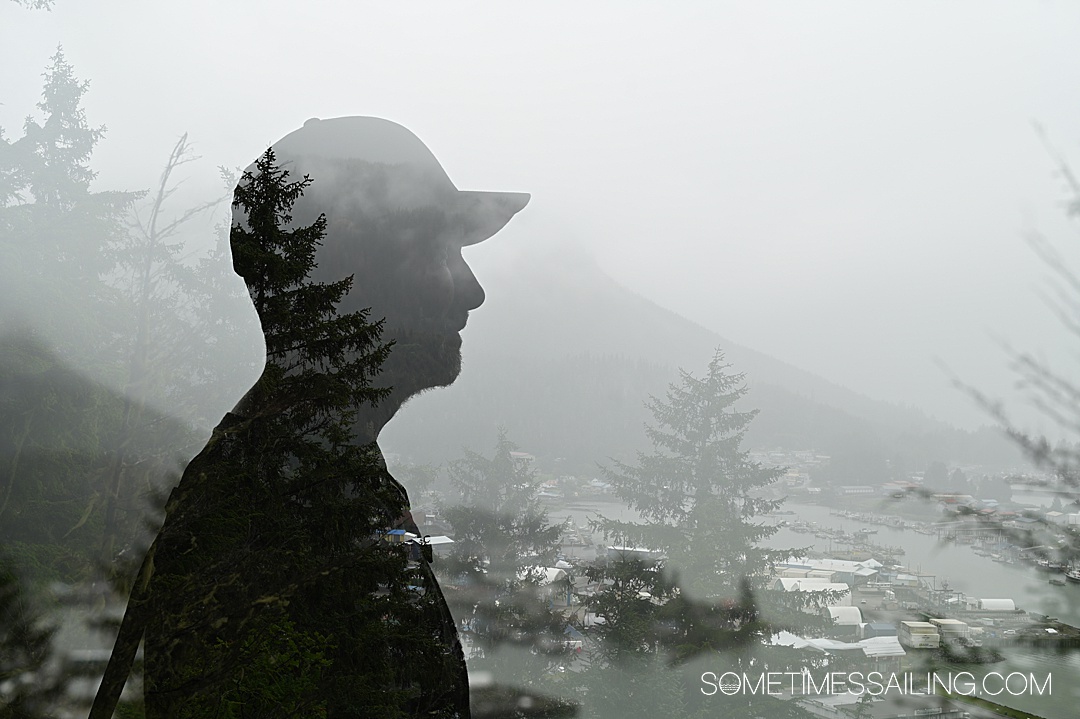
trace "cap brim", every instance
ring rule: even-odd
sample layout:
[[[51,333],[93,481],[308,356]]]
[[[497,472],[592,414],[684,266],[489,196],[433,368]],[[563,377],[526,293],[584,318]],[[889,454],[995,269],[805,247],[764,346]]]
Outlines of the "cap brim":
[[[507,192],[457,191],[456,206],[456,214],[460,219],[462,231],[462,246],[472,245],[487,239],[503,228],[513,216],[527,205],[531,197],[529,193]]]

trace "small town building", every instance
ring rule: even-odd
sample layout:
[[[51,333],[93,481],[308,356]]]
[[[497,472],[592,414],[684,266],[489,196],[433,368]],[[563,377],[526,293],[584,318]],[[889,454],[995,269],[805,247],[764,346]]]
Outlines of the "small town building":
[[[1016,612],[1015,602],[1011,599],[1006,599],[993,598],[989,599],[978,599],[978,611],[1007,612]]]
[[[886,622],[869,622],[862,625],[860,629],[861,636],[865,639],[870,638],[884,636],[898,636],[898,632],[897,628],[894,624]]]
[[[911,621],[901,621],[898,630],[898,639],[902,645],[914,648],[936,648],[940,646],[940,634],[937,627],[929,622]]]

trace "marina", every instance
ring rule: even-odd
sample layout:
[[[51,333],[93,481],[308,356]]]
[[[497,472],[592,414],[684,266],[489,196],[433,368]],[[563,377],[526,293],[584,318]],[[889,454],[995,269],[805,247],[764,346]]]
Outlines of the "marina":
[[[846,512],[814,504],[785,503],[784,511],[769,518],[778,531],[764,543],[772,548],[802,547],[815,556],[853,559],[870,557],[895,562],[916,581],[904,591],[883,583],[870,583],[853,595],[853,604],[863,610],[867,621],[917,619],[936,613],[962,617],[976,626],[987,616],[995,617],[982,626],[980,644],[1002,652],[1002,661],[985,665],[957,664],[953,668],[978,676],[991,672],[1053,672],[1053,694],[1045,697],[1024,697],[1013,706],[1050,719],[1071,719],[1080,700],[1080,634],[1080,570],[1064,571],[1035,552],[1012,549],[1000,532],[986,528],[970,529],[953,522],[920,521],[881,514]],[[570,519],[579,534],[587,533],[587,518],[596,514],[634,522],[637,514],[613,501],[592,501],[550,508],[552,520]],[[1016,609],[992,614],[972,610],[979,598],[1008,598]],[[595,557],[594,547],[578,547],[571,552],[582,560]],[[898,602],[890,609],[884,600],[887,591],[895,592]],[[1008,697],[997,697],[1001,704],[1010,705]],[[602,537],[596,536],[596,546],[602,546]]]

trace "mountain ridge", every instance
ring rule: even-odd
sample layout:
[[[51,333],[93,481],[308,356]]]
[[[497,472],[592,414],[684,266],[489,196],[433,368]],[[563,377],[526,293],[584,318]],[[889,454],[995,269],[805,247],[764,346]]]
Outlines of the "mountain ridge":
[[[449,459],[458,445],[483,450],[493,443],[497,426],[505,426],[511,437],[529,451],[563,456],[562,446],[577,446],[574,464],[581,466],[592,442],[593,460],[616,455],[599,445],[606,443],[620,455],[646,448],[640,425],[650,418],[642,405],[649,395],[661,394],[680,368],[699,375],[719,346],[733,372],[743,373],[749,390],[744,406],[762,409],[747,439],[758,442],[793,442],[838,444],[839,435],[879,442],[888,452],[898,439],[941,434],[953,439],[935,442],[942,452],[970,434],[929,417],[921,410],[872,399],[779,359],[738,344],[620,284],[580,250],[540,246],[476,264],[476,273],[487,293],[487,302],[474,312],[463,335],[463,374],[453,386],[412,399],[384,431],[384,446],[403,455],[416,455],[417,446],[438,444]],[[800,421],[766,412],[805,415]],[[425,461],[434,461],[438,453],[420,452]],[[953,447],[952,454],[970,457],[970,452]],[[758,430],[761,423],[775,431]]]

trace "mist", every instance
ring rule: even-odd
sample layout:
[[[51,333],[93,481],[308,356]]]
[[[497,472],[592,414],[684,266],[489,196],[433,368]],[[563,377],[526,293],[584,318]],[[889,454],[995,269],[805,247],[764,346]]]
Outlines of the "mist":
[[[1074,168],[1080,158],[1077,48],[1080,8],[1068,4],[926,3],[885,6],[855,2],[734,4],[555,3],[535,8],[476,2],[404,7],[314,5],[280,1],[152,5],[131,0],[56,1],[49,12],[0,3],[1,150],[41,129],[42,73],[59,47],[86,90],[81,100],[90,128],[105,128],[86,164],[94,174],[87,205],[12,227],[31,227],[0,265],[1,402],[64,390],[25,437],[82,458],[88,487],[124,461],[141,469],[126,479],[142,493],[98,553],[143,556],[167,495],[221,420],[259,379],[265,359],[262,328],[229,250],[230,194],[237,178],[271,144],[315,120],[368,115],[401,124],[426,144],[454,187],[480,204],[487,190],[511,197],[496,235],[461,251],[484,296],[467,314],[459,378],[401,390],[403,405],[378,438],[388,467],[410,493],[418,531],[440,537],[450,497],[482,494],[462,466],[514,467],[526,507],[584,541],[585,505],[602,505],[608,529],[642,520],[632,505],[613,509],[612,476],[652,446],[650,402],[723,366],[747,391],[730,394],[735,427],[755,479],[739,490],[780,503],[790,488],[807,520],[826,523],[813,490],[917,493],[928,476],[954,492],[1003,501],[1037,491],[1010,486],[1008,477],[1037,471],[1001,423],[1054,446],[1076,438],[1068,390],[1064,416],[1015,365],[1025,353],[1076,387],[1075,277],[1054,271],[1077,266]],[[297,212],[296,225],[328,213],[333,233],[358,232],[349,212],[382,202],[391,210],[364,218],[380,231],[415,209],[417,231],[405,239],[388,232],[386,246],[416,241],[406,266],[425,261],[426,206],[445,195],[402,171],[387,185],[374,182],[401,147],[368,148],[363,178],[349,165],[307,165],[285,152],[287,167],[340,195]],[[344,309],[360,310],[375,289],[395,299],[371,318],[388,317],[420,296],[353,246],[329,243],[320,249],[319,281],[360,278]],[[87,520],[106,498],[137,496],[95,485],[63,507],[49,541],[76,551]],[[46,204],[18,187],[0,206],[22,222]],[[1066,597],[1063,609],[1024,583],[1029,607],[1079,620]],[[391,364],[385,382],[402,382],[412,366]],[[1057,458],[1043,470],[1065,476],[1076,467]],[[62,470],[43,451],[41,478]],[[790,540],[779,513],[767,525]],[[2,456],[19,458],[21,445],[12,439]],[[478,576],[490,557],[467,557]],[[15,438],[23,412],[6,416]],[[88,227],[101,242],[78,245]],[[619,551],[646,551],[627,538]],[[540,569],[559,568],[552,550]],[[461,599],[454,617],[476,609]]]
[[[875,398],[911,404],[969,428],[987,420],[962,393],[954,392],[937,362],[991,393],[1005,392],[1011,379],[995,338],[1060,357],[1066,344],[1036,293],[1041,268],[1022,241],[1029,230],[1067,239],[1062,183],[1032,124],[1037,121],[1066,155],[1075,144],[1076,106],[1062,95],[1075,79],[1069,58],[1076,11],[1063,5],[956,4],[887,9],[840,3],[804,8],[779,6],[649,9],[592,5],[568,23],[555,7],[520,18],[510,9],[477,5],[469,24],[449,10],[382,11],[371,7],[353,18],[281,2],[251,16],[242,2],[208,17],[201,5],[160,13],[133,3],[117,2],[31,14],[9,2],[3,9],[5,88],[0,124],[12,136],[39,93],[38,74],[59,41],[90,88],[87,115],[110,129],[95,156],[98,187],[144,189],[157,177],[158,159],[184,131],[204,161],[184,187],[216,189],[216,166],[244,167],[270,142],[310,117],[371,113],[402,122],[429,141],[460,188],[497,185],[534,193],[533,215],[551,219],[538,236],[518,227],[504,244],[537,244],[570,237],[621,283],[714,331]],[[260,57],[257,37],[281,37],[277,53]]]

